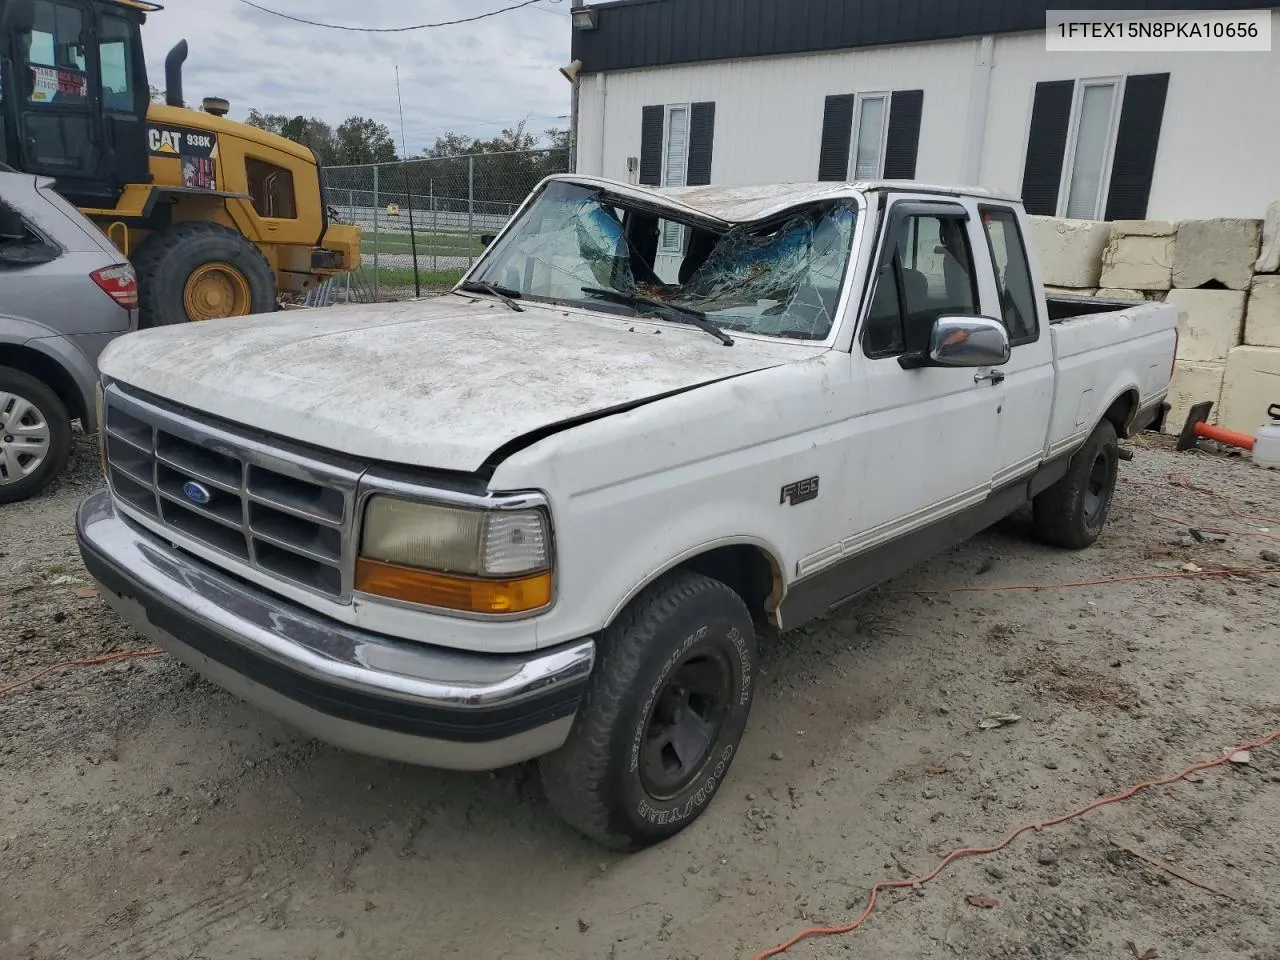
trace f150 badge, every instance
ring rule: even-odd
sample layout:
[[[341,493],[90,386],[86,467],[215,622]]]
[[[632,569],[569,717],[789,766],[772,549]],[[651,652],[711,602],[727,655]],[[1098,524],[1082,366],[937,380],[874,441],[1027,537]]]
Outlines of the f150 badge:
[[[819,476],[814,476],[807,479],[785,485],[781,489],[779,504],[788,503],[792,506],[816,499],[819,493]]]

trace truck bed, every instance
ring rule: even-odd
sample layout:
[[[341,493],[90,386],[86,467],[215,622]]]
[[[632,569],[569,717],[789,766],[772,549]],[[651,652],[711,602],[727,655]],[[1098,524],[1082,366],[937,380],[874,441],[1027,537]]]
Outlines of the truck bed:
[[[1135,403],[1132,413],[1153,408],[1165,396],[1176,349],[1177,306],[1156,302],[1100,301],[1088,298],[1056,298],[1060,309],[1082,306],[1082,311],[1052,319],[1051,334],[1057,375],[1048,454],[1052,456],[1078,444],[1118,396]]]

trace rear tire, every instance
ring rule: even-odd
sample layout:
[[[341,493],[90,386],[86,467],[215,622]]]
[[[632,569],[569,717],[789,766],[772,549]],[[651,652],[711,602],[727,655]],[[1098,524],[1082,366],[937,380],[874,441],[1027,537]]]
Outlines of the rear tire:
[[[1092,545],[1099,537],[1108,517],[1118,477],[1119,447],[1116,429],[1110,421],[1104,419],[1073,458],[1066,474],[1056,483],[1037,496],[1033,502],[1033,524],[1037,538],[1047,544],[1068,549],[1082,549]]]
[[[551,808],[570,825],[609,848],[634,849],[660,842],[681,831],[704,811],[727,774],[746,725],[755,682],[756,648],[753,620],[739,595],[720,581],[680,569],[665,576],[638,596],[599,639],[597,661],[570,735],[563,747],[538,761]]]
[[[63,402],[45,383],[27,374],[10,368],[0,367],[0,503],[15,503],[29,498],[44,490],[65,467],[70,453],[72,437],[70,416]]]
[[[257,247],[235,230],[213,222],[183,222],[147,238],[134,257],[140,296],[140,327],[151,327],[219,317],[271,312],[276,305],[277,289],[274,275],[267,259]],[[209,285],[203,296],[189,289],[189,283],[203,271]]]

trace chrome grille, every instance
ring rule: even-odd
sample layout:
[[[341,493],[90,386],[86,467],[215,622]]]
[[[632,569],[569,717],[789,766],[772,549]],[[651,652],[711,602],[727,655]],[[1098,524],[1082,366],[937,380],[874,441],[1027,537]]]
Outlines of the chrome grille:
[[[265,443],[229,427],[133,396],[112,385],[105,391],[105,450],[110,487],[119,501],[162,527],[182,535],[222,555],[327,597],[346,601],[351,593],[355,488],[361,472],[316,454]]]

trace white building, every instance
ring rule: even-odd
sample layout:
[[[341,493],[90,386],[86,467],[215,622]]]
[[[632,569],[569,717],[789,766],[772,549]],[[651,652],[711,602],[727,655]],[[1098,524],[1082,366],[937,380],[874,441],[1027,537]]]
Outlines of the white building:
[[[1046,53],[1045,8],[1226,10],[1270,8],[1273,32],[1280,43],[1280,7],[1259,3],[1159,0],[1114,3],[1029,0],[614,0],[576,12],[573,51],[582,64],[578,80],[577,171],[650,184],[726,184],[885,177],[974,184],[1019,192],[1032,213],[1093,219],[1258,218],[1280,195],[1280,52]]]

